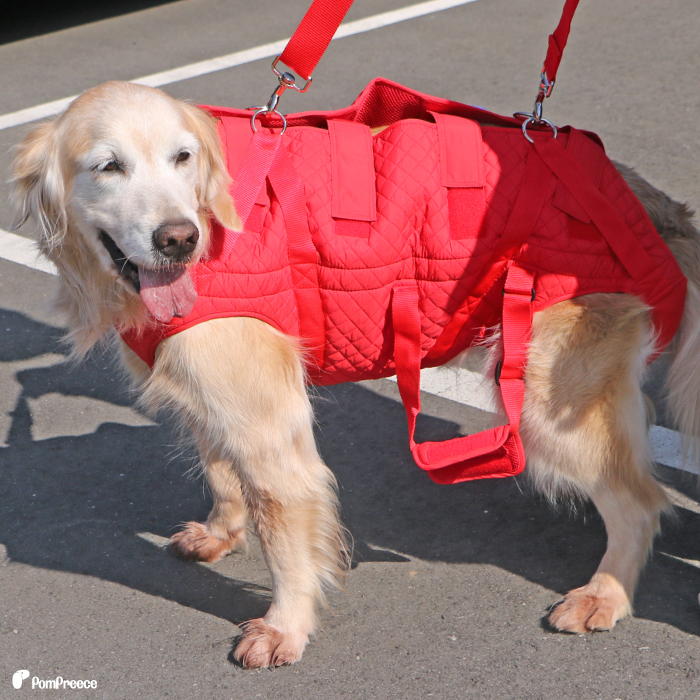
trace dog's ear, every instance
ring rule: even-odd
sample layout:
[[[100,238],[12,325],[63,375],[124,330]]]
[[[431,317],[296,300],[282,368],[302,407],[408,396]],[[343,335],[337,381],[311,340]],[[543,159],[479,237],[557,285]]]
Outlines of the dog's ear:
[[[64,180],[59,161],[56,134],[56,121],[50,121],[42,124],[31,131],[17,148],[12,167],[13,175],[11,181],[17,212],[17,217],[13,226],[14,231],[32,217],[39,225],[43,236],[42,247],[50,250],[65,234],[67,222],[66,211],[66,196]]]
[[[228,173],[217,129],[217,120],[205,111],[192,105],[184,104],[187,126],[194,134],[200,145],[200,152],[198,157],[200,206],[209,211],[226,229],[240,232],[242,225],[230,194],[231,179]]]

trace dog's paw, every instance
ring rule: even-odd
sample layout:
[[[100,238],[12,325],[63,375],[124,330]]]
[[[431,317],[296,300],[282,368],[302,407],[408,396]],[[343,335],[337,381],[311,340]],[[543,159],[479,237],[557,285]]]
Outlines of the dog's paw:
[[[307,635],[293,635],[289,633],[283,633],[267,623],[260,618],[242,624],[243,634],[239,639],[234,652],[235,659],[245,668],[256,668],[273,667],[293,664],[300,660],[308,640]]]
[[[548,617],[549,622],[556,630],[581,634],[593,631],[611,630],[617,622],[631,613],[630,601],[623,587],[612,575],[604,574],[595,574],[589,584],[569,592],[564,599],[555,605]]]
[[[239,546],[245,547],[245,528],[241,528],[239,532],[226,539],[222,539],[213,534],[205,523],[187,522],[183,529],[171,537],[170,545],[174,553],[184,559],[211,563],[220,560]]]

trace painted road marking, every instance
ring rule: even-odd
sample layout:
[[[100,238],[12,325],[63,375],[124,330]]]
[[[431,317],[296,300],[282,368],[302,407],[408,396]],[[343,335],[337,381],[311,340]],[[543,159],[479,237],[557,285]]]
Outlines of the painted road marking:
[[[27,267],[54,275],[58,274],[55,265],[39,252],[37,243],[31,239],[1,230],[0,231],[0,257]]]
[[[153,87],[158,87],[245,64],[281,54],[290,38],[288,38],[230,54],[132,80],[132,82]],[[424,2],[350,22],[341,24],[333,38],[337,39],[367,32],[401,22],[478,1],[479,0],[430,0]],[[0,130],[24,124],[54,115],[64,110],[78,95],[68,97],[10,113],[0,116]]]

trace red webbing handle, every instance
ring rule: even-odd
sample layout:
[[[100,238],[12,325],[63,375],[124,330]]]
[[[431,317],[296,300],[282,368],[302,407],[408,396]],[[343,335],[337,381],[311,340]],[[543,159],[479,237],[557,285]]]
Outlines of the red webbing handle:
[[[344,17],[352,4],[353,0],[315,0],[307,12],[281,55],[281,61],[287,66],[306,80],[310,78],[317,64],[323,55]]]
[[[288,251],[291,275],[298,312],[299,322],[299,330],[302,341],[309,354],[308,360],[313,360],[320,369],[323,365],[325,342],[325,324],[318,277],[318,254],[314,246],[309,227],[304,187],[285,148],[281,145],[269,173],[269,180],[283,213],[288,242]]]
[[[555,82],[557,72],[568,38],[573,17],[580,0],[566,0],[560,21],[554,32],[549,36],[547,53],[545,58],[543,70],[550,84]]]
[[[325,343],[325,328],[318,281],[318,256],[309,231],[304,188],[285,148],[280,133],[268,134],[258,130],[250,140],[241,164],[232,193],[238,214],[244,227],[258,195],[268,178],[283,212],[289,248],[289,262],[298,310],[300,334],[311,358],[321,368]],[[224,268],[241,232],[226,230],[219,258],[210,262],[209,266],[215,270]]]
[[[395,361],[398,386],[407,415],[410,447],[417,465],[428,472],[433,479],[442,483],[453,483],[475,478],[516,475],[525,467],[525,455],[519,436],[520,420],[524,396],[524,371],[531,334],[533,313],[533,273],[512,265],[507,274],[504,290],[503,315],[503,341],[504,353],[500,378],[501,393],[510,425],[500,426],[468,436],[440,442],[416,443],[414,437],[417,416],[420,412],[420,384],[421,338],[418,287],[414,284],[398,285],[393,289],[392,314],[395,337]]]

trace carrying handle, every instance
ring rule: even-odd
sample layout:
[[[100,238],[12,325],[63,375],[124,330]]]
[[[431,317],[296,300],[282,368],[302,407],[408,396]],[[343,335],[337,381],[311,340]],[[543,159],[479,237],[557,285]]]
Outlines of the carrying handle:
[[[280,61],[310,82],[314,70],[352,4],[353,0],[314,0],[282,54],[276,58],[273,67]],[[542,72],[542,82],[540,89],[543,99],[551,94],[556,78],[557,71],[567,42],[573,17],[580,0],[566,0],[558,26],[549,37],[548,49]]]
[[[542,79],[540,87],[541,99],[538,93],[538,100],[541,102],[545,97],[549,97],[554,86],[556,76],[562,57],[564,49],[567,43],[573,17],[580,0],[566,0],[560,21],[554,32],[549,36],[548,43],[548,48],[542,71]]]
[[[416,443],[414,437],[417,417],[420,412],[421,329],[418,286],[414,282],[400,283],[394,287],[392,301],[392,317],[395,336],[394,355],[398,385],[408,422],[410,448],[418,466],[430,473],[432,479],[445,483],[453,483],[483,476],[509,476],[519,473],[525,467],[525,455],[519,435],[519,428],[524,396],[524,373],[531,333],[534,304],[533,284],[534,274],[513,264],[507,272],[503,300],[503,359],[501,365],[499,383],[509,424],[471,435],[441,442]],[[500,472],[482,473],[485,464],[493,460],[501,465]]]
[[[255,132],[255,119],[259,114],[276,113],[282,118],[286,130],[284,118],[276,108],[281,95],[287,88],[305,92],[312,82],[312,74],[354,0],[314,0],[281,55],[277,56],[273,62],[272,69],[278,79],[279,83],[266,106],[258,108],[252,120],[252,127]],[[542,116],[544,99],[550,96],[554,86],[557,73],[568,38],[572,20],[580,0],[566,0],[560,20],[554,32],[549,36],[548,47],[540,79],[540,85],[532,113],[519,112],[514,116],[524,116],[523,131],[528,141],[532,141],[527,132],[527,125],[532,123],[536,125],[547,124],[553,129],[555,139],[557,134],[555,126]],[[303,87],[297,86],[295,77],[290,73],[277,71],[277,64],[281,61],[307,81]]]

